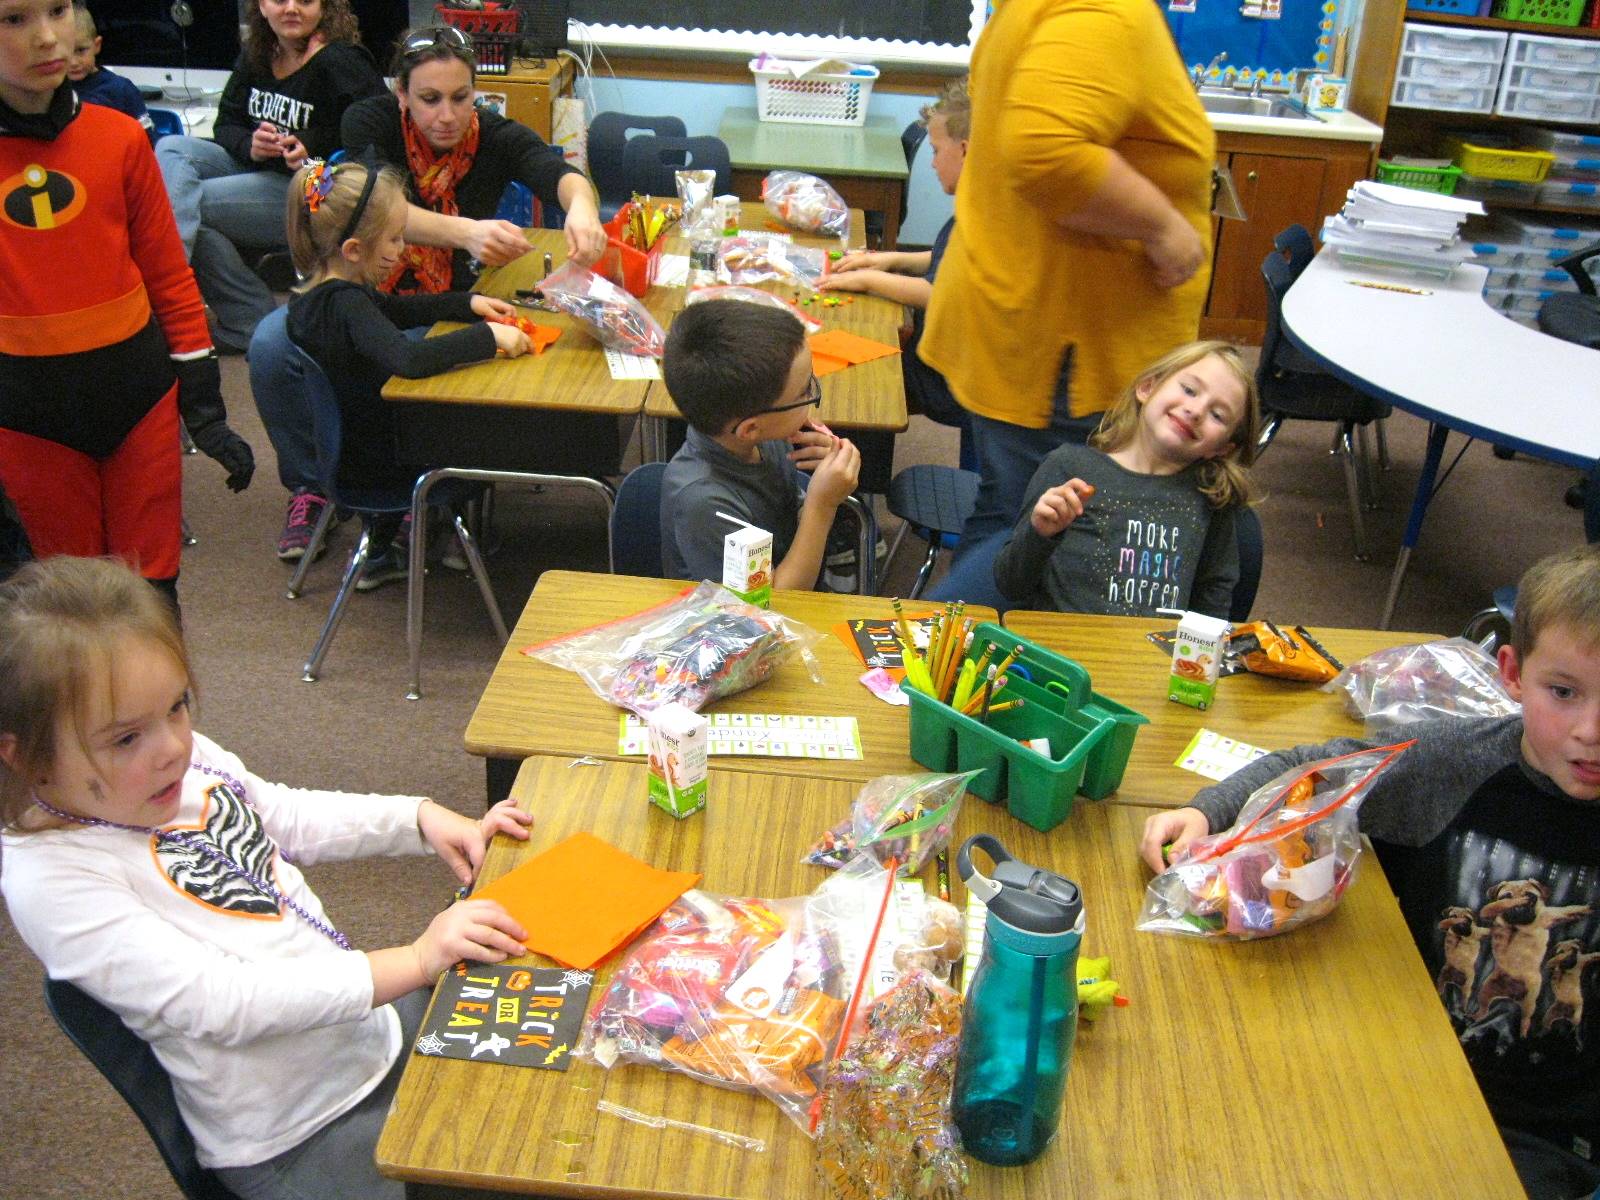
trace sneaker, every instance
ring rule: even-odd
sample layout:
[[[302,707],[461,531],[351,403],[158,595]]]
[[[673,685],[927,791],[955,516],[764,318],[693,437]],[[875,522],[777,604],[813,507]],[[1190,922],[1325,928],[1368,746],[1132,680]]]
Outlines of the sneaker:
[[[316,525],[328,502],[321,496],[309,491],[302,490],[294,492],[288,504],[284,526],[277,543],[276,556],[283,561],[295,561],[303,557],[311,542]],[[318,552],[318,558],[326,548],[325,542]]]
[[[366,592],[399,581],[405,581],[408,577],[408,553],[397,543],[392,543],[380,554],[369,558],[354,586],[357,591]]]

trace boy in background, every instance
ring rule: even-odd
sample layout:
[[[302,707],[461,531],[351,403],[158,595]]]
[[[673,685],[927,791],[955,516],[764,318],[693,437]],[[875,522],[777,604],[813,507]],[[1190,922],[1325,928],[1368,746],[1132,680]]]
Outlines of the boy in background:
[[[75,3],[76,36],[68,61],[67,75],[82,102],[102,105],[124,112],[139,122],[154,141],[154,127],[142,95],[137,86],[129,80],[105,68],[97,67],[96,60],[103,44],[92,15],[83,3]]]
[[[1360,828],[1373,840],[1388,878],[1531,1200],[1587,1199],[1600,1185],[1600,900],[1600,547],[1586,546],[1536,562],[1519,583],[1510,644],[1499,650],[1499,668],[1508,693],[1524,706],[1520,717],[1448,718],[1406,726],[1404,736],[1416,740],[1379,779],[1359,810]],[[1139,850],[1151,870],[1162,870],[1164,843],[1175,852],[1197,837],[1229,827],[1251,792],[1292,767],[1384,743],[1337,739],[1267,756],[1195,796],[1192,806],[1150,817]]]
[[[727,516],[772,533],[775,588],[815,589],[828,535],[838,507],[856,487],[861,457],[850,441],[836,437],[811,414],[822,397],[802,325],[789,312],[736,300],[715,300],[689,306],[678,315],[669,332],[662,366],[666,387],[689,425],[686,441],[669,464],[663,478],[660,520],[664,572],[672,578],[721,580],[724,536],[738,528]],[[810,486],[802,491],[801,470],[811,472]]]

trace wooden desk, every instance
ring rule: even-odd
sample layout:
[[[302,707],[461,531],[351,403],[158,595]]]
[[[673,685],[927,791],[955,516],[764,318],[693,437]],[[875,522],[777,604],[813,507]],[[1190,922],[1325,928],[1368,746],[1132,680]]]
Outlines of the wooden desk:
[[[1041,835],[969,796],[956,835],[995,831],[1018,859],[1064,872],[1083,887],[1087,916],[1086,954],[1108,955],[1133,1004],[1079,1027],[1061,1135],[1035,1164],[1008,1170],[973,1163],[970,1196],[1034,1200],[1247,1197],[1281,1200],[1342,1200],[1354,1196],[1495,1200],[1523,1193],[1376,860],[1369,855],[1338,909],[1322,922],[1282,937],[1227,946],[1134,932],[1147,874],[1134,850],[1148,808],[1081,804],[1062,827]],[[606,1071],[578,1061],[562,1074],[412,1055],[378,1146],[379,1170],[409,1181],[586,1197],[822,1197],[811,1142],[769,1101],[638,1065]],[[581,829],[664,868],[702,870],[706,891],[728,895],[792,896],[815,889],[824,873],[797,860],[816,832],[848,810],[854,786],[804,774],[754,775],[713,770],[707,810],[680,823],[647,805],[642,764],[578,767],[545,757],[528,760],[515,794],[538,817],[528,844],[497,840],[483,868],[489,879]],[[683,1132],[651,1129],[596,1111],[600,1098],[640,1111],[765,1139],[766,1152],[749,1152]],[[595,980],[598,996],[615,962]]]
[[[467,752],[485,757],[490,803],[505,796],[520,759],[536,754],[617,759],[619,709],[598,698],[576,674],[527,657],[522,650],[554,637],[626,616],[678,595],[685,582],[549,570],[540,577],[465,731]],[[782,590],[775,592],[772,609],[803,623],[822,636],[815,649],[824,683],[812,683],[803,664],[792,660],[762,685],[710,706],[708,710],[856,716],[864,757],[860,760],[777,760],[749,757],[717,757],[714,764],[730,772],[767,773],[792,770],[814,777],[861,782],[881,775],[925,770],[909,757],[908,709],[882,703],[857,681],[866,668],[830,629],[850,617],[892,617],[891,601],[884,598]],[[967,615],[980,620],[996,620],[993,610],[968,608]],[[913,603],[908,613],[928,611]]]
[[[763,177],[772,169],[797,169],[825,178],[851,207],[882,213],[884,225],[883,249],[895,249],[909,173],[898,127],[891,117],[869,115],[864,126],[850,127],[760,121],[754,108],[733,107],[726,110],[717,133],[728,146],[733,169],[733,191],[745,200],[760,199]]]
[[[1171,619],[1131,618],[1013,610],[1004,616],[1004,627],[1082,664],[1089,672],[1093,689],[1150,717],[1150,724],[1138,731],[1124,778],[1114,800],[1180,808],[1210,780],[1172,765],[1199,728],[1207,728],[1246,743],[1274,750],[1362,733],[1362,724],[1346,715],[1342,696],[1322,691],[1316,686],[1242,673],[1219,680],[1217,703],[1205,713],[1166,699],[1170,660],[1147,641],[1146,633],[1175,626]],[[1435,634],[1320,628],[1311,631],[1331,654],[1347,665],[1375,651],[1399,644],[1438,640]]]

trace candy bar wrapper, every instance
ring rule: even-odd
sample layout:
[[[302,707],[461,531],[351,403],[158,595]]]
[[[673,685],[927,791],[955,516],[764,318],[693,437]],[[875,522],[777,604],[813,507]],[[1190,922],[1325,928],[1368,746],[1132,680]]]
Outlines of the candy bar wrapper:
[[[1243,662],[1244,668],[1253,673],[1322,684],[1334,679],[1344,665],[1323,648],[1303,626],[1280,626],[1268,621],[1258,621],[1235,627],[1229,640],[1227,657]]]

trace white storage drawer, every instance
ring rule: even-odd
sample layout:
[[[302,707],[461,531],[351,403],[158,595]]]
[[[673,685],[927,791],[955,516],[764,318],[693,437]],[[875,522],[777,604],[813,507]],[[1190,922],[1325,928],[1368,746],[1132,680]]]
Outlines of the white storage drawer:
[[[1513,66],[1522,64],[1600,70],[1600,41],[1552,37],[1523,33],[1515,33],[1510,35],[1505,61]]]
[[[1495,90],[1492,86],[1476,87],[1464,87],[1397,79],[1391,102],[1394,106],[1469,113],[1486,113],[1494,110]]]
[[[1496,84],[1500,69],[1499,63],[1485,61],[1469,61],[1420,55],[1413,55],[1401,59],[1396,77],[1423,83],[1433,83],[1459,87],[1492,87]]]
[[[1539,203],[1571,207],[1593,209],[1600,212],[1600,186],[1589,182],[1555,181],[1540,186]]]
[[[1509,87],[1503,82],[1492,110],[1502,115],[1523,117],[1562,122],[1588,124],[1600,119],[1600,96],[1515,88]]]
[[[1541,127],[1524,127],[1518,130],[1519,139],[1525,143],[1549,150],[1560,156],[1571,155],[1600,161],[1600,136],[1571,132],[1546,129]]]
[[[1505,55],[1509,35],[1503,32],[1468,30],[1418,24],[1407,22],[1405,25],[1401,56],[1418,55],[1499,64]]]
[[[1573,70],[1517,64],[1506,64],[1504,82],[1507,88],[1593,96],[1600,95],[1600,71],[1588,70]]]
[[[1493,110],[1495,90],[1509,35],[1502,33],[1406,23],[1391,102],[1395,106],[1467,113],[1485,113]]]

